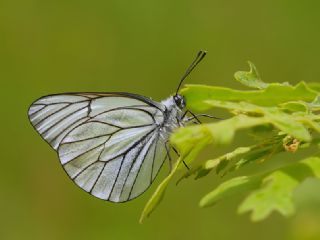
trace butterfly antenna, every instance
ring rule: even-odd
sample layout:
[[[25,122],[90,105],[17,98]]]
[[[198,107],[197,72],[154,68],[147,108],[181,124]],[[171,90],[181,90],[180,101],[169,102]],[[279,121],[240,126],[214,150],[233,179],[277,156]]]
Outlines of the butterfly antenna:
[[[200,50],[197,55],[196,57],[187,69],[183,76],[182,77],[178,86],[178,87],[176,91],[176,95],[177,95],[180,88],[183,82],[186,78],[192,71],[201,61],[205,56],[207,52],[205,51]]]

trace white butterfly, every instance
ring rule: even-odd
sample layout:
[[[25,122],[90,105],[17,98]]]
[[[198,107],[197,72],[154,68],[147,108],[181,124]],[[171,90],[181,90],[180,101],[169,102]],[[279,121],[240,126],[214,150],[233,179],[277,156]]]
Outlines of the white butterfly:
[[[184,98],[178,93],[159,103],[139,95],[121,92],[119,93],[68,93],[45,96],[37,100],[30,106],[28,114],[31,123],[36,130],[57,152],[61,163],[65,171],[74,182],[85,191],[98,198],[114,202],[124,202],[135,198],[143,193],[153,182],[165,160],[170,159],[168,142],[171,132],[178,127],[183,126],[186,121],[191,120],[185,118],[186,112]],[[207,53],[201,50],[182,78],[178,87],[177,93],[183,81]]]

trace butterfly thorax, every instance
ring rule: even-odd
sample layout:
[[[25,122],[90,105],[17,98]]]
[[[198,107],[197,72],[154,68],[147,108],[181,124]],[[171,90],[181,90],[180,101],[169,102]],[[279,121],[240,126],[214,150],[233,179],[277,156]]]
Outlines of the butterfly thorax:
[[[168,135],[175,129],[181,126],[182,119],[183,113],[183,109],[182,109],[177,105],[175,100],[174,99],[172,96],[160,102],[165,106],[164,120],[161,126],[161,130],[163,133],[163,135]]]

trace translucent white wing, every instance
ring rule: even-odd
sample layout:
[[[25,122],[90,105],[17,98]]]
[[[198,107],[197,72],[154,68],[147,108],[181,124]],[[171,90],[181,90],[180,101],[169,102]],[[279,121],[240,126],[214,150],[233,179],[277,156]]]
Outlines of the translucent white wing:
[[[138,95],[123,93],[109,93],[105,94],[88,93],[84,94],[65,94],[48,96],[40,99],[31,105],[29,112],[30,121],[43,138],[58,152],[61,164],[72,180],[84,190],[99,198],[115,202],[121,202],[130,200],[142,194],[152,183],[166,158],[165,140],[160,135],[160,126],[164,120],[164,106]]]
[[[63,137],[75,127],[100,113],[117,108],[128,107],[137,107],[148,110],[152,114],[164,111],[164,109],[162,105],[138,95],[125,93],[78,93],[76,94],[64,94],[52,95],[41,98],[36,101],[30,106],[28,114],[30,121],[34,127],[47,142],[48,142],[56,151]]]

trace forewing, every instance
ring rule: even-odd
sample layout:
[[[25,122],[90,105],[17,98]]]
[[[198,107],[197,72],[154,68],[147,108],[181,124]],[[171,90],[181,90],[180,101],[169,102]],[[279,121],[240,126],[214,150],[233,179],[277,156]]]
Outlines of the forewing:
[[[157,112],[159,115],[161,122],[162,111],[164,111],[163,106],[142,96],[128,93],[70,93],[68,94],[61,94],[45,96],[35,101],[29,108],[28,114],[30,121],[34,127],[44,139],[46,141],[56,150],[64,137],[73,129],[79,125],[101,114],[117,109],[121,110],[121,109],[130,107],[146,109],[152,113]],[[100,116],[101,119],[104,116]]]
[[[72,128],[89,119],[88,112],[90,101],[87,97],[75,95],[53,95],[51,96],[43,97],[38,100],[31,105],[28,113],[30,121],[34,127],[45,140],[55,149],[57,149],[62,139]]]
[[[166,157],[165,140],[160,137],[160,130],[159,126],[164,120],[164,110],[161,105],[136,95],[108,94],[91,94],[75,94],[55,95],[42,98],[37,101],[30,107],[29,114],[30,120],[35,128],[52,147],[58,151],[60,161],[70,178],[80,187],[91,194],[99,198],[115,202],[122,202],[130,200],[142,194],[152,183],[160,169]]]

